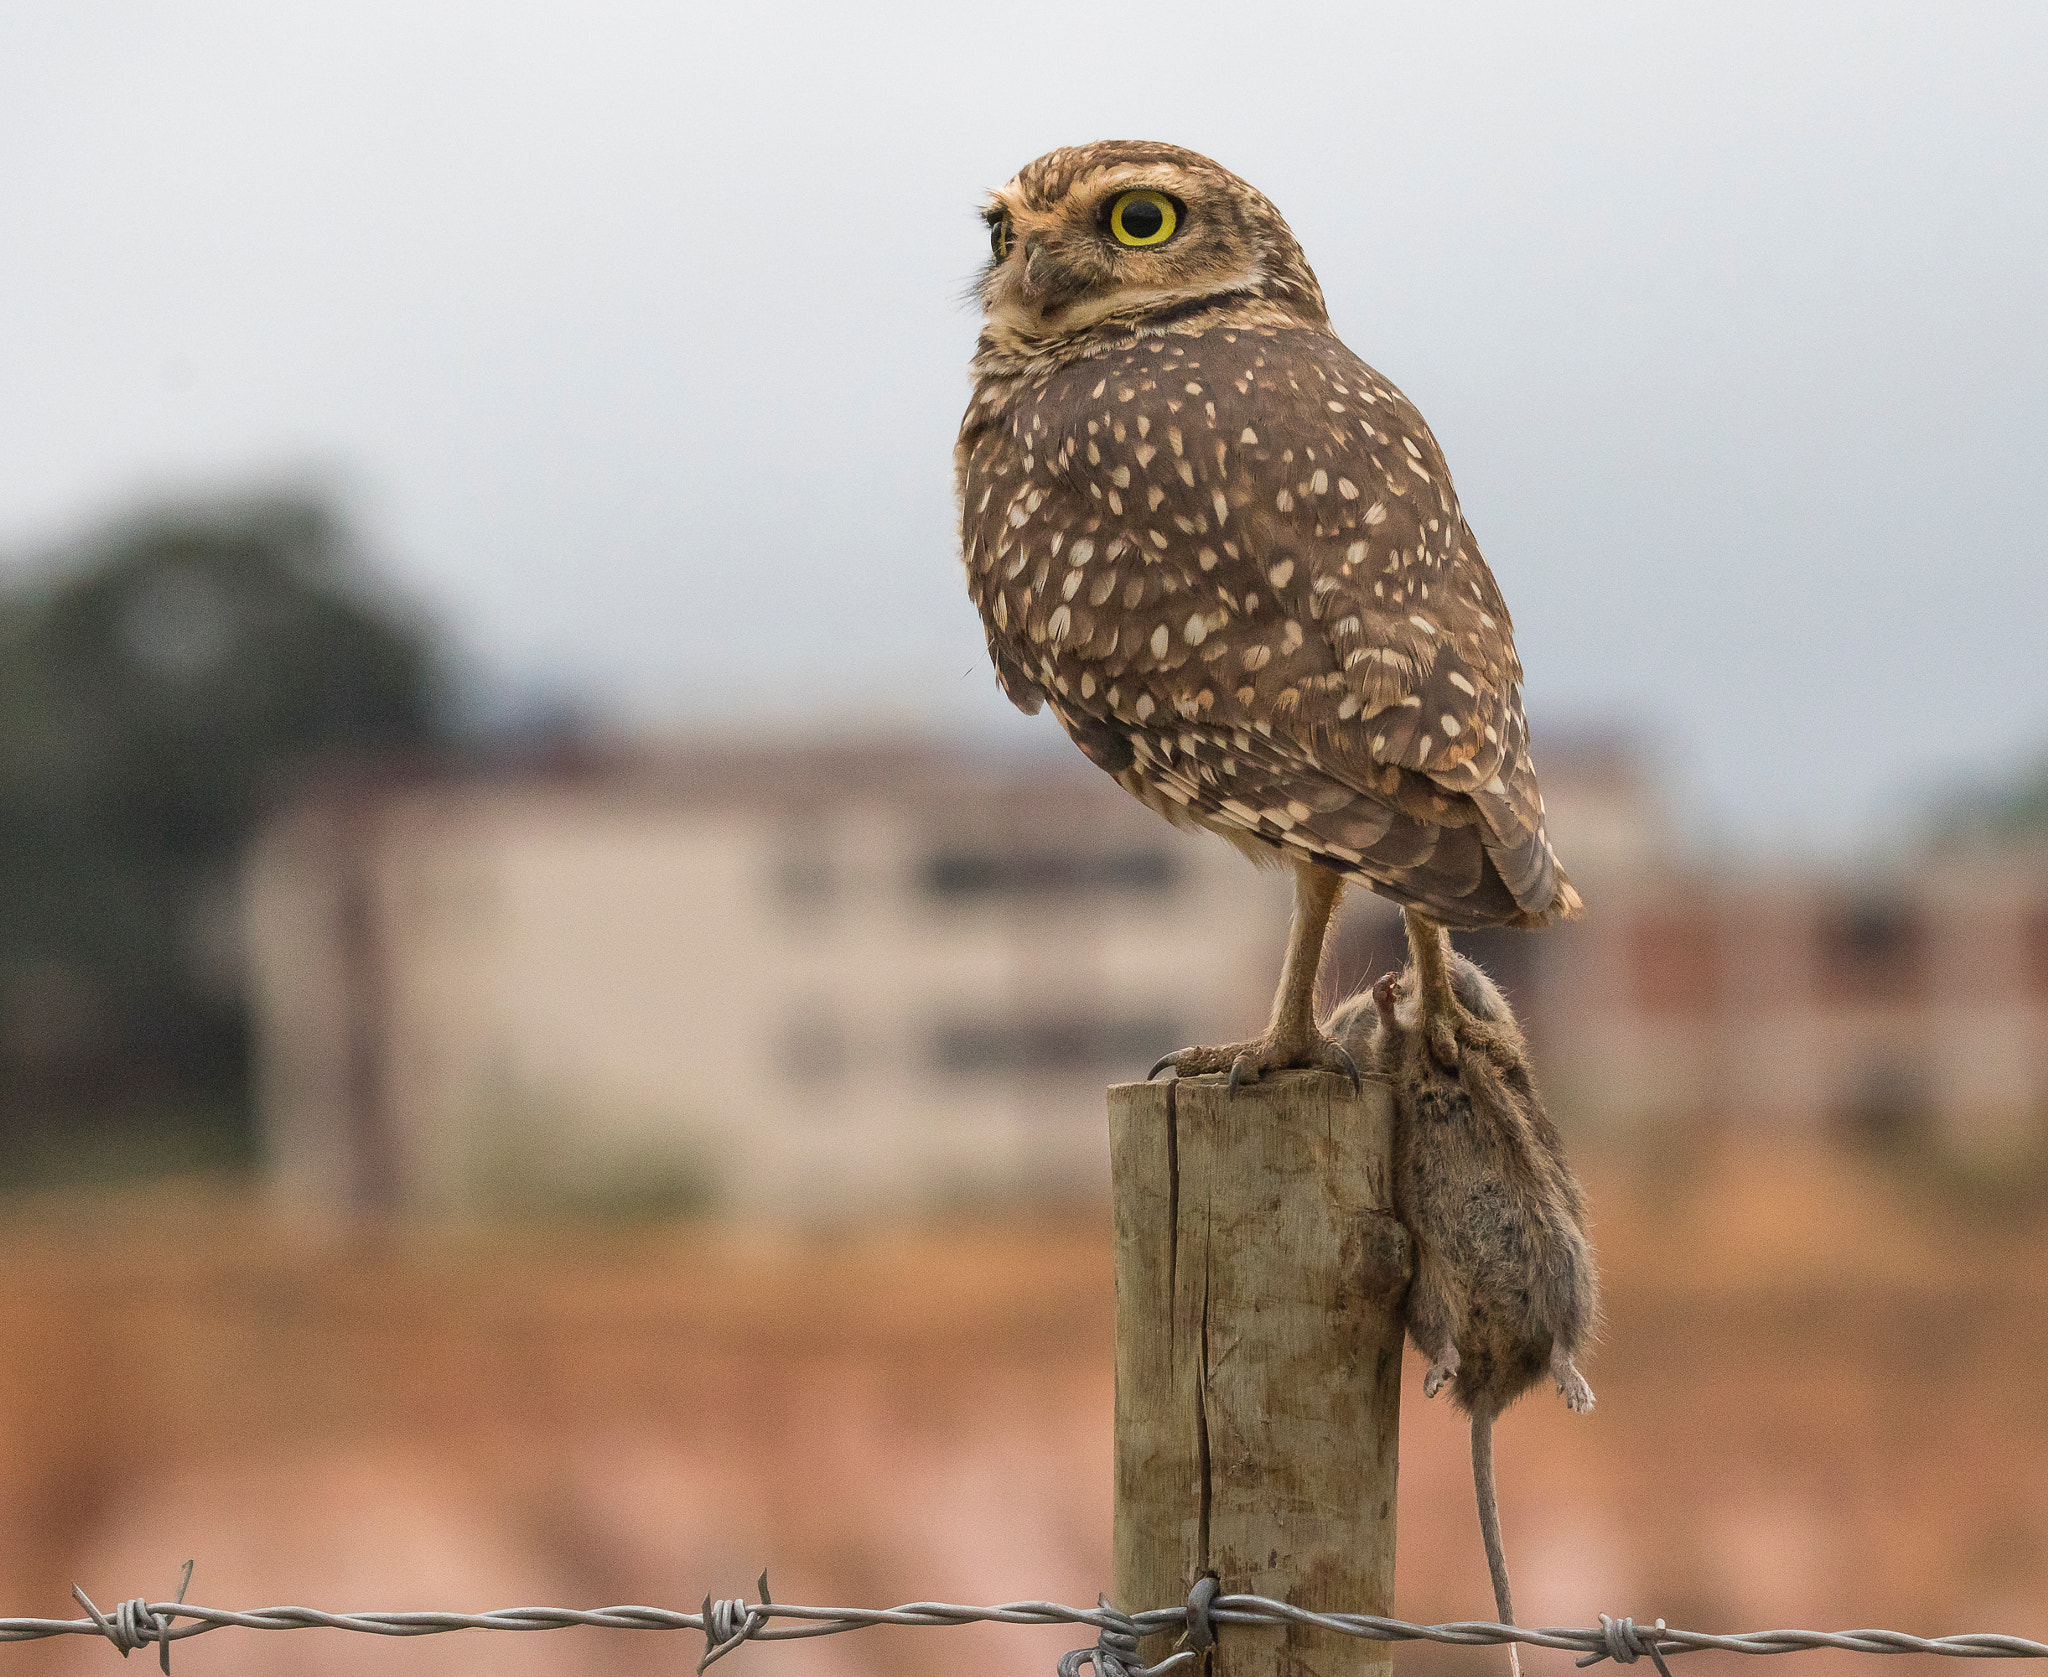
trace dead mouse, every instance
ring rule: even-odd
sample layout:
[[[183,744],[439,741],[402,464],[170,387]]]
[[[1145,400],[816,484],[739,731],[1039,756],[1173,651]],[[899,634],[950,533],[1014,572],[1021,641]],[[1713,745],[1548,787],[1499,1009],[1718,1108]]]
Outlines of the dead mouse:
[[[1475,1492],[1500,1621],[1514,1623],[1494,1488],[1491,1430],[1496,1416],[1548,1372],[1572,1411],[1590,1411],[1595,1399],[1574,1361],[1588,1346],[1596,1321],[1598,1281],[1583,1226],[1584,1200],[1532,1080],[1526,1045],[1505,997],[1477,965],[1450,950],[1443,928],[1413,912],[1408,917],[1411,963],[1347,1001],[1328,1023],[1328,1034],[1394,1087],[1396,1116],[1393,1201],[1414,1245],[1417,1263],[1407,1306],[1407,1333],[1432,1364],[1423,1383],[1426,1397],[1450,1384],[1452,1402],[1470,1414]]]

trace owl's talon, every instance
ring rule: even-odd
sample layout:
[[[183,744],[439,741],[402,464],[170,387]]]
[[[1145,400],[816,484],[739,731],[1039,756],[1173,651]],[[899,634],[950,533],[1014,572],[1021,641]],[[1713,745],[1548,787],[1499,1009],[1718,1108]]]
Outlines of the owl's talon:
[[[1354,1093],[1362,1092],[1363,1077],[1354,1059],[1343,1046],[1317,1032],[1302,1042],[1269,1033],[1258,1040],[1215,1047],[1189,1047],[1161,1057],[1146,1074],[1149,1082],[1170,1068],[1178,1080],[1211,1074],[1227,1074],[1227,1093],[1233,1096],[1243,1089],[1262,1081],[1268,1073],[1291,1070],[1323,1070],[1346,1078]]]
[[[1339,1061],[1352,1086],[1353,1094],[1362,1094],[1362,1077],[1352,1056],[1341,1044],[1332,1042],[1330,1046],[1335,1056]]]
[[[1249,1050],[1239,1054],[1232,1060],[1227,1089],[1229,1095],[1234,1096],[1244,1082],[1257,1083],[1260,1079],[1260,1069]],[[1251,1075],[1246,1076],[1247,1069]]]

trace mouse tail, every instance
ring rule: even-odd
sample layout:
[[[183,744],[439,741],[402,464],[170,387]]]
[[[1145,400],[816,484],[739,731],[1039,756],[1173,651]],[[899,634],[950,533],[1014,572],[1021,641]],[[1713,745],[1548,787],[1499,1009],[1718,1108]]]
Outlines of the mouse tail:
[[[1487,1558],[1499,1621],[1512,1626],[1515,1620],[1496,1497],[1492,1441],[1493,1415],[1477,1408],[1471,1414],[1471,1447],[1473,1475],[1482,1538]],[[1512,1677],[1521,1677],[1517,1644],[1507,1643]]]

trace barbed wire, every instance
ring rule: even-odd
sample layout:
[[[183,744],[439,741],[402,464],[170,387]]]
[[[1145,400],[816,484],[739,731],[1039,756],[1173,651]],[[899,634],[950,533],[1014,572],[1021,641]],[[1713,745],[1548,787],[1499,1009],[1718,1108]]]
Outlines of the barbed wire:
[[[1305,1626],[1363,1639],[1389,1642],[1419,1640],[1466,1646],[1515,1643],[1578,1653],[1581,1668],[1610,1659],[1623,1666],[1646,1657],[1667,1677],[1666,1656],[1705,1650],[1763,1655],[1825,1648],[1877,1654],[1919,1653],[1970,1658],[2048,1658],[2048,1643],[1988,1632],[1929,1637],[1876,1629],[1823,1632],[1785,1629],[1721,1635],[1603,1615],[1591,1627],[1523,1627],[1482,1620],[1428,1625],[1375,1615],[1315,1612],[1263,1596],[1222,1593],[1214,1577],[1198,1579],[1184,1604],[1126,1614],[1101,1597],[1092,1610],[1035,1600],[980,1606],[923,1601],[884,1609],[802,1606],[772,1601],[765,1572],[758,1582],[759,1601],[706,1599],[697,1613],[634,1604],[583,1610],[542,1607],[509,1608],[474,1614],[433,1611],[336,1613],[294,1605],[236,1612],[184,1602],[193,1564],[187,1561],[176,1597],[160,1603],[134,1597],[105,1614],[75,1585],[72,1593],[89,1614],[85,1619],[0,1618],[0,1643],[78,1634],[104,1637],[124,1655],[154,1643],[166,1674],[173,1642],[231,1627],[271,1631],[323,1628],[390,1636],[418,1636],[465,1630],[540,1631],[585,1626],[623,1630],[692,1631],[706,1636],[698,1673],[745,1643],[803,1639],[883,1626],[934,1627],[981,1623],[1088,1626],[1098,1631],[1095,1644],[1070,1651],[1058,1661],[1059,1677],[1077,1677],[1085,1665],[1099,1677],[1152,1677],[1197,1663],[1221,1626],[1265,1627]],[[1139,1661],[1140,1639],[1167,1631],[1180,1632],[1178,1650],[1150,1667]]]

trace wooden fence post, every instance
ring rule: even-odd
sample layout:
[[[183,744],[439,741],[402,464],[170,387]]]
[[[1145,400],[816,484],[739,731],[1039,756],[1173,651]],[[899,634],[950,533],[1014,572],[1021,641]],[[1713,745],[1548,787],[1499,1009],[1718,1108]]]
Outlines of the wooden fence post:
[[[1368,1078],[1361,1094],[1330,1073],[1287,1073],[1229,1094],[1221,1077],[1116,1086],[1109,1091],[1117,1312],[1115,1428],[1114,1602],[1129,1612],[1182,1602],[1196,1577],[1213,1572],[1223,1593],[1256,1593],[1312,1609],[1392,1614],[1403,1296],[1411,1267],[1407,1237],[1390,1210],[1392,1104],[1388,1087]],[[1224,1627],[1199,1677],[1390,1677],[1389,1646],[1300,1627]],[[1174,1637],[1146,1638],[1146,1663],[1166,1657]]]

